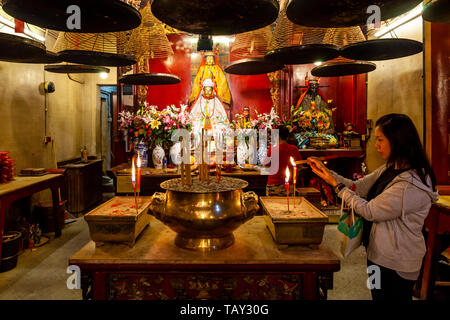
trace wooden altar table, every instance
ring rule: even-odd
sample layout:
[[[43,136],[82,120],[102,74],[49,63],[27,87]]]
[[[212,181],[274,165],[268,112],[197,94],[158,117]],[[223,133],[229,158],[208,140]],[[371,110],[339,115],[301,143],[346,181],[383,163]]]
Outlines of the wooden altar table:
[[[59,197],[58,194],[58,189],[64,187],[64,176],[60,174],[47,174],[47,175],[36,177],[15,177],[15,180],[4,184],[0,184],[0,258],[2,254],[3,233],[4,229],[4,223],[6,212],[10,205],[15,201],[22,198],[33,195],[33,194],[51,188],[53,204],[53,210],[55,226],[55,237],[59,237],[61,234],[61,230],[58,225],[58,221],[57,217]]]
[[[152,219],[149,227],[143,232],[133,248],[120,244],[107,244],[97,248],[92,240],[69,259],[69,264],[79,266],[81,270],[81,280],[84,299],[104,300],[140,299],[159,300],[189,299],[260,300],[326,299],[328,289],[332,289],[333,281],[333,273],[340,270],[340,260],[324,245],[312,247],[302,246],[291,246],[277,247],[262,217],[258,215],[234,232],[235,240],[234,245],[222,251],[208,252],[190,251],[176,247],[174,243],[175,233],[156,219]]]
[[[160,186],[161,183],[170,179],[179,178],[181,174],[165,172],[154,168],[142,168],[141,183],[141,195],[151,196],[156,192],[166,192]],[[260,196],[265,196],[265,192],[268,176],[266,175],[261,175],[259,171],[245,171],[239,168],[240,169],[235,169],[230,173],[225,172],[225,170],[222,170],[222,175],[245,180],[250,184],[244,191],[253,191]],[[133,190],[131,180],[130,166],[127,164],[122,164],[111,169],[114,175],[114,182],[116,189],[116,194],[119,195],[133,194]]]

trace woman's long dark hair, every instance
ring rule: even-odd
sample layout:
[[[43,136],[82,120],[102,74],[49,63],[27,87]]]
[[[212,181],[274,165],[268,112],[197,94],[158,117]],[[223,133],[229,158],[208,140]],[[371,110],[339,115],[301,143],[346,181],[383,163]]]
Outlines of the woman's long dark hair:
[[[407,115],[391,113],[391,114],[386,115],[377,120],[376,126],[379,127],[390,143],[391,151],[388,161],[388,165],[393,165],[396,163],[408,163],[411,168],[415,170],[423,183],[428,186],[426,180],[427,175],[431,178],[432,186],[431,186],[435,192],[436,180],[435,175],[420,140],[417,130],[412,121]]]

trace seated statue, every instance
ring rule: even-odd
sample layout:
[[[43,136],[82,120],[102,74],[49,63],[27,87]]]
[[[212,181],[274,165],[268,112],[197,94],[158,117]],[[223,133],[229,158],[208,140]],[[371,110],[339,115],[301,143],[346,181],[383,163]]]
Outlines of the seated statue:
[[[189,98],[189,105],[192,106],[199,98],[202,92],[203,84],[206,79],[210,79],[214,84],[214,89],[217,97],[227,111],[231,102],[231,95],[230,91],[225,74],[221,68],[216,55],[212,52],[208,52],[203,56],[202,61],[198,70],[196,76],[192,85],[192,89],[191,94]]]
[[[297,102],[296,109],[302,108],[302,111],[309,111],[314,114],[314,113],[321,112],[325,113],[328,117],[330,122],[330,127],[327,133],[333,134],[335,133],[335,129],[332,117],[332,111],[329,106],[325,99],[320,92],[319,88],[319,84],[317,80],[310,80],[307,90],[304,92]]]
[[[202,86],[202,93],[195,102],[191,110],[191,114],[193,118],[193,132],[201,132],[202,129],[208,130],[212,130],[214,133],[222,130],[228,128],[229,122],[224,106],[218,98],[214,89],[214,82],[210,79],[205,79]]]

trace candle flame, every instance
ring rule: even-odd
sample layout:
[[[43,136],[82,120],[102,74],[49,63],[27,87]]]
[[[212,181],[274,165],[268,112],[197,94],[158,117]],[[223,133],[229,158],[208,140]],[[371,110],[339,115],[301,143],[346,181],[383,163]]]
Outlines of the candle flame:
[[[136,161],[137,168],[141,168],[141,160],[140,155],[138,152],[137,163]]]
[[[286,183],[289,183],[290,173],[288,166],[286,169]]]
[[[132,161],[132,183],[135,183],[136,181],[136,173],[134,161]]]
[[[296,167],[296,164],[293,158],[294,157],[290,157],[290,160],[293,167]]]

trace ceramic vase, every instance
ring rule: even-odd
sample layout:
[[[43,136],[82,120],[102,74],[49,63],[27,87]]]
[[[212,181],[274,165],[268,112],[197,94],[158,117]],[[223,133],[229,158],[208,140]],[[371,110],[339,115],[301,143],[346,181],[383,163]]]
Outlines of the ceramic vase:
[[[153,163],[156,169],[162,169],[163,167],[163,161],[165,154],[164,149],[159,145],[157,145],[153,150],[152,157]]]
[[[148,146],[146,142],[142,140],[136,140],[135,142],[135,146],[134,150],[135,154],[134,155],[137,160],[138,152],[141,159],[141,167],[146,168],[144,167],[148,167]]]

